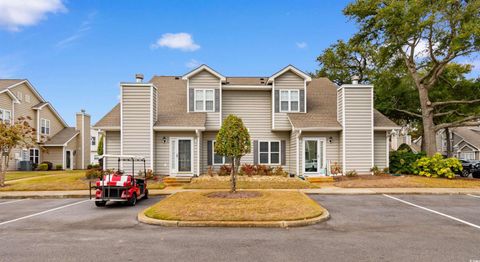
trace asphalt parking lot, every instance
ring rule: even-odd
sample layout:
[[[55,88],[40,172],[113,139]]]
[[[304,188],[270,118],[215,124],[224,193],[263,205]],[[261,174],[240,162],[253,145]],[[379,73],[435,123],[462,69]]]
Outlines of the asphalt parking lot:
[[[312,195],[311,197],[320,203],[330,211],[331,219],[324,223],[306,227],[285,229],[239,228],[167,228],[141,224],[136,219],[136,213],[161,199],[159,197],[140,202],[134,207],[112,206],[105,208],[96,208],[92,202],[82,199],[52,199],[0,200],[0,261],[212,261],[379,261],[480,261],[480,197],[465,195],[395,195],[391,198],[384,195]]]

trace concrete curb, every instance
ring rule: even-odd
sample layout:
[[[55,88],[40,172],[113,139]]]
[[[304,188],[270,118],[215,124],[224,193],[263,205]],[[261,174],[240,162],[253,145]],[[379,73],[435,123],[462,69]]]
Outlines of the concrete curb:
[[[145,213],[148,208],[139,212],[137,218],[139,222],[147,224],[160,226],[171,227],[254,227],[277,228],[281,228],[298,227],[311,225],[322,222],[327,221],[330,217],[329,211],[322,207],[322,215],[312,218],[300,220],[284,221],[188,221],[170,220],[166,220],[154,219],[146,216]]]

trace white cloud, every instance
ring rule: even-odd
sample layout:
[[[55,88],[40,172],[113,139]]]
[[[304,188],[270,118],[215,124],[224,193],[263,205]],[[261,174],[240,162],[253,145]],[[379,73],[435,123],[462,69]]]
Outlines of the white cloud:
[[[4,28],[10,31],[19,31],[21,27],[36,25],[39,21],[46,19],[46,13],[51,13],[66,12],[67,10],[61,0],[0,0],[0,27]]]
[[[63,39],[56,44],[56,47],[61,48],[65,47],[71,44],[82,37],[91,29],[91,25],[97,13],[97,11],[93,11],[88,14],[86,19],[81,23],[79,29],[72,35],[64,39]]]
[[[194,59],[189,60],[186,64],[185,63],[186,67],[191,68],[195,68],[200,66],[201,64],[200,62]]]
[[[167,33],[165,34],[164,34],[153,44],[151,46],[152,49],[156,49],[160,47],[165,47],[173,49],[178,49],[182,51],[194,51],[200,48],[200,46],[194,42],[191,34],[185,33]]]
[[[302,49],[307,47],[307,43],[305,42],[297,42],[296,45],[298,48]]]

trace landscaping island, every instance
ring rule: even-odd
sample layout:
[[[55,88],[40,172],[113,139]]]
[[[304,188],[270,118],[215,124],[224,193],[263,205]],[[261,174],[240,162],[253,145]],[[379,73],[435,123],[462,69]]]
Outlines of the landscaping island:
[[[185,192],[179,192],[168,197],[149,208],[139,213],[138,217],[141,222],[166,226],[207,226],[230,227],[283,227],[304,226],[324,221],[330,217],[328,211],[304,194],[299,192],[289,192],[267,191],[241,191],[234,193],[219,191]]]

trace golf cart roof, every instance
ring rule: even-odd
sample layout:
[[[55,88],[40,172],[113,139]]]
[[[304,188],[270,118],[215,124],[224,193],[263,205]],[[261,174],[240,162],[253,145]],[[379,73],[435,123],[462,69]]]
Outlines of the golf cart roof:
[[[108,154],[100,156],[100,159],[107,158],[113,158],[120,159],[124,161],[145,161],[145,157],[141,156],[127,155],[109,155]]]

